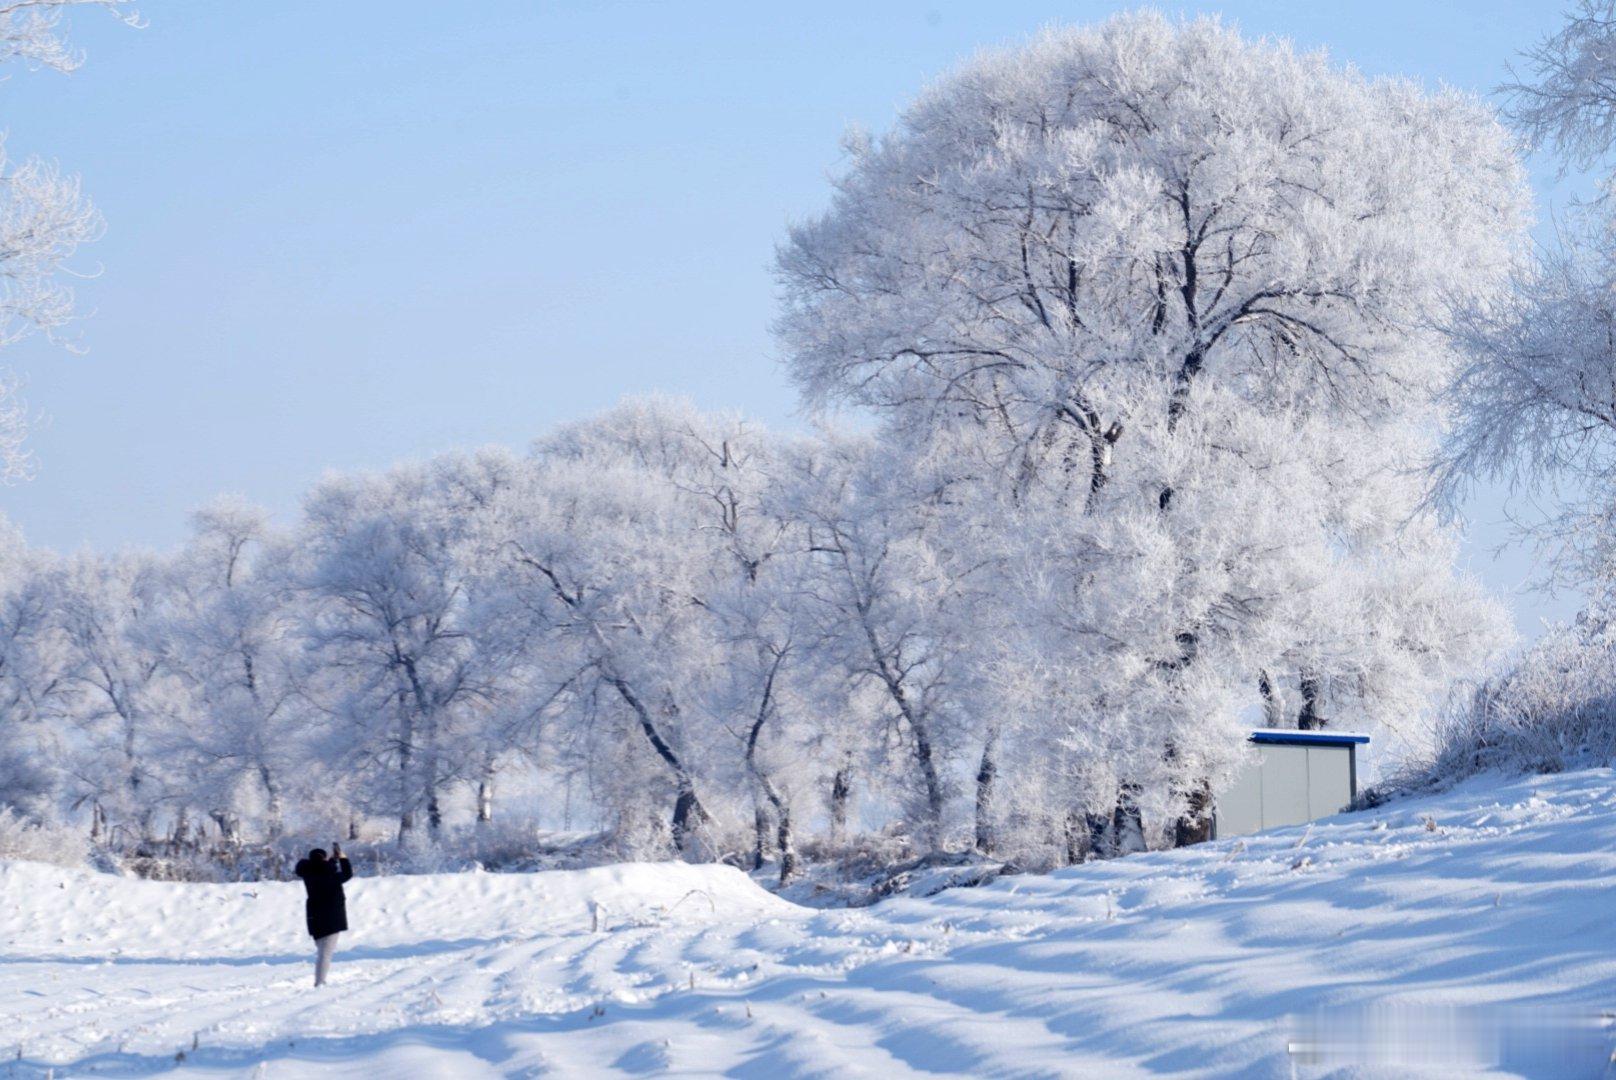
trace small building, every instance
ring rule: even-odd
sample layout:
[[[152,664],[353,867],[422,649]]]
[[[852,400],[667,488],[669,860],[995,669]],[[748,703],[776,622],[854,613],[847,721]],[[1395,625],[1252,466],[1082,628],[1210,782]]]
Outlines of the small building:
[[[1254,759],[1216,799],[1213,838],[1233,837],[1314,820],[1346,810],[1357,795],[1358,748],[1370,742],[1368,735],[1324,730],[1256,729],[1249,737],[1255,748]]]

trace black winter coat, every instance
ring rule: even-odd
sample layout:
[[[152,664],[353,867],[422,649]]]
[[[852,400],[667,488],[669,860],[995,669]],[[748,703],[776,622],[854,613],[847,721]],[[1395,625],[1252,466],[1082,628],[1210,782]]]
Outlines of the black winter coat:
[[[306,916],[308,933],[315,939],[348,930],[343,884],[353,877],[350,861],[344,857],[335,860],[313,861],[304,858],[296,864],[294,872],[303,882],[307,891]]]

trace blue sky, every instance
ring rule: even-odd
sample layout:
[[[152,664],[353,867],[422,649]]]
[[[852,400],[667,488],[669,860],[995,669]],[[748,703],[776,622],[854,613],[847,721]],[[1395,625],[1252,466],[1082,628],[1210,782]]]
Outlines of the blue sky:
[[[37,478],[0,492],[0,507],[36,542],[63,548],[175,544],[184,534],[186,512],[220,492],[238,492],[289,518],[301,492],[327,468],[379,467],[460,445],[523,445],[556,422],[587,415],[627,395],[659,390],[790,426],[796,408],[767,329],[774,309],[770,254],[788,222],[822,207],[842,132],[851,122],[881,130],[919,88],[980,47],[1014,41],[1051,22],[1086,22],[1135,5],[1085,2],[545,3],[228,3],[178,0],[145,4],[148,28],[132,33],[97,11],[77,15],[72,36],[89,58],[76,75],[16,72],[0,88],[11,153],[43,153],[79,173],[109,222],[106,237],[83,254],[81,357],[32,341],[11,354],[47,423],[36,433]],[[1169,12],[1218,12],[1249,34],[1282,35],[1365,69],[1486,92],[1518,50],[1557,26],[1561,2],[1252,2],[1157,6]],[[1518,547],[1492,558],[1506,535],[1498,496],[1477,500],[1467,561],[1513,604],[1522,630],[1575,604],[1520,592],[1531,562]],[[1532,169],[1547,208],[1565,193],[1549,163]]]

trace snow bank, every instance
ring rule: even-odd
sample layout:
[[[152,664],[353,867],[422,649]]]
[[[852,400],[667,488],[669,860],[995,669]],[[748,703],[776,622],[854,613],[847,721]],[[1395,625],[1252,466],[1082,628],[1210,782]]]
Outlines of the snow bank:
[[[1445,794],[1287,830],[847,911],[812,911],[784,903],[728,868],[636,864],[579,872],[360,879],[351,888],[354,927],[326,992],[314,993],[295,886],[157,884],[25,864],[0,867],[0,1060],[24,1070],[135,1076],[177,1068],[220,1076],[724,1074],[757,1076],[1086,1075],[1318,1076],[1348,1066],[1367,1076],[1422,1075],[1601,1076],[1611,1043],[1597,1012],[1616,998],[1616,779],[1609,769],[1520,781],[1475,780]],[[606,906],[601,932],[591,932],[590,903]]]
[[[791,908],[732,867],[675,863],[630,863],[584,870],[521,874],[474,873],[357,878],[346,887],[352,932],[342,940],[343,951],[360,956],[367,950],[420,948],[423,944],[556,936],[629,926],[674,924],[764,916]],[[213,885],[147,881],[36,863],[0,862],[0,893],[7,901],[0,913],[0,938],[9,956],[21,950],[48,957],[191,958],[270,958],[306,952],[302,884],[295,881]]]

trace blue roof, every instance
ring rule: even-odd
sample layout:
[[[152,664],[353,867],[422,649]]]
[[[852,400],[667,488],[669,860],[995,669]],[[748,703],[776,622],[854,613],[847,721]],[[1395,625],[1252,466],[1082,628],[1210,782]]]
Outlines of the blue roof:
[[[1249,741],[1266,744],[1341,746],[1350,746],[1370,743],[1368,734],[1322,730],[1274,729],[1257,729],[1251,733]]]

